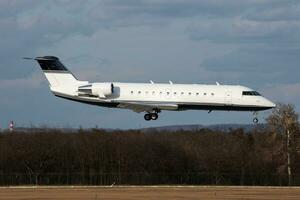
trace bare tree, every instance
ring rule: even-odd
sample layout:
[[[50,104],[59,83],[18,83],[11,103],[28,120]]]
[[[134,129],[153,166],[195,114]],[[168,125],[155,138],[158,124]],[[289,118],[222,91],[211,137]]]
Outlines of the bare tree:
[[[293,141],[294,136],[297,131],[299,127],[298,117],[298,113],[296,113],[294,106],[290,104],[278,104],[276,108],[274,109],[273,110],[271,114],[267,119],[268,124],[271,126],[276,133],[285,135],[286,141],[286,157],[287,155],[286,162],[288,178],[288,185],[292,185],[292,176],[291,155],[292,152],[291,149],[291,145]]]
[[[203,129],[187,131],[144,131],[128,130],[123,131],[117,130],[112,131],[98,130],[81,130],[81,132],[67,131],[69,130],[60,131],[53,129],[32,129],[32,133],[23,133],[17,131],[13,134],[6,133],[0,134],[0,185],[12,185],[37,184],[47,185],[84,184],[93,185],[130,184],[197,184],[248,185],[280,185],[287,184],[287,165],[289,169],[288,173],[293,179],[293,185],[300,185],[300,152],[297,153],[297,147],[300,143],[297,114],[288,108],[286,112],[276,111],[269,118],[270,126],[248,130],[238,129],[232,129],[227,131]],[[291,112],[291,122],[285,122],[284,118],[289,117]]]

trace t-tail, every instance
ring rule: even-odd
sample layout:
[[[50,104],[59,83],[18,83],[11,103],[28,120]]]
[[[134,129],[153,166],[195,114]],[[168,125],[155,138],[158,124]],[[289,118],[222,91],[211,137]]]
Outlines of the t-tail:
[[[45,75],[47,79],[50,84],[50,87],[55,87],[53,88],[60,87],[65,87],[68,85],[78,85],[79,82],[75,76],[60,62],[59,58],[52,56],[45,56],[43,57],[36,57],[35,59],[39,64]]]
[[[54,56],[45,56],[41,57],[37,57],[33,59],[37,61],[45,75],[49,83],[50,89],[56,96],[65,97],[73,97],[78,95],[78,89],[80,86],[87,85],[89,81],[80,81],[60,62],[59,58],[58,58]],[[31,59],[29,58],[24,58],[27,59]]]

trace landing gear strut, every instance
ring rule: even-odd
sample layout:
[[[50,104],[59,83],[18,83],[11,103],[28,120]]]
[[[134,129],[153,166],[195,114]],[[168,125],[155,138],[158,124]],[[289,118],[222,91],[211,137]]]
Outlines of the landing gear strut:
[[[254,114],[253,123],[256,124],[259,122],[257,115],[258,117],[258,113],[256,112],[255,113],[254,111],[253,116]]]
[[[157,120],[158,118],[158,113],[161,111],[157,110],[154,110],[154,112],[148,113],[144,115],[144,119],[147,121],[153,120]]]

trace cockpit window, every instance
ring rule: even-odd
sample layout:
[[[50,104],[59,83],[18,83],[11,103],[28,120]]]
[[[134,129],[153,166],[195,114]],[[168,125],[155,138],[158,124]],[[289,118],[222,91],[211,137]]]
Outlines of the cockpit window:
[[[256,91],[243,91],[242,95],[243,94],[245,96],[262,96]]]

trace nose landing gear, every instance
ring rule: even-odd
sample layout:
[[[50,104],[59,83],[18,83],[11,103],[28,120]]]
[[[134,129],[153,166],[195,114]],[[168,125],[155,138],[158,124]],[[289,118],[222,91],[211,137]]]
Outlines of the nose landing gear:
[[[253,123],[256,124],[259,122],[258,118],[256,117],[253,119]]]
[[[259,121],[257,115],[258,117],[258,113],[256,112],[254,112],[253,115],[254,115],[253,122],[254,124],[258,124]]]

